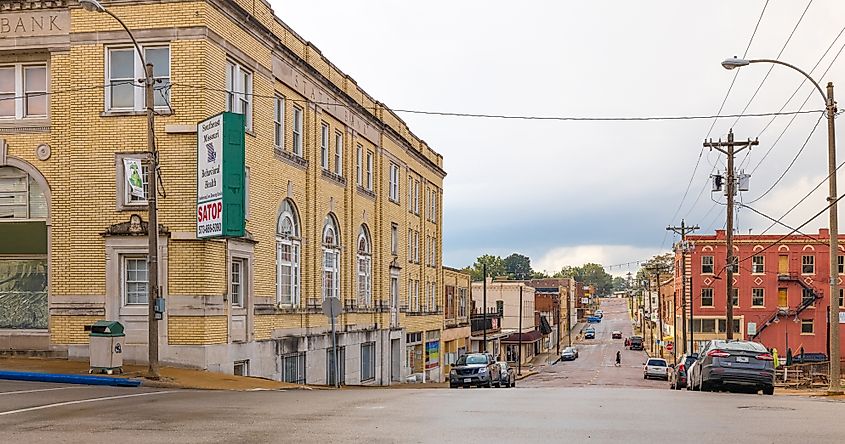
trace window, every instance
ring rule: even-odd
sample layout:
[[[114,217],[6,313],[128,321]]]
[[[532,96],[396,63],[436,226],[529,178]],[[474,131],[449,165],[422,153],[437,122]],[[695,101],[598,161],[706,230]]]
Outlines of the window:
[[[369,307],[372,303],[372,296],[371,292],[372,284],[372,261],[369,232],[366,226],[362,225],[358,237],[358,250],[357,254],[358,268],[358,296],[357,301],[359,306]]]
[[[293,136],[293,154],[300,157],[303,156],[303,109],[295,105],[293,108],[293,128],[292,132]]]
[[[46,117],[48,113],[48,91],[47,68],[45,64],[16,64],[0,66],[0,119],[20,119],[32,117]]]
[[[231,263],[231,274],[230,278],[231,282],[231,291],[230,298],[232,306],[242,307],[244,303],[243,285],[244,271],[244,259],[233,259]]]
[[[249,130],[252,129],[252,73],[235,62],[227,61],[226,84],[227,98],[226,111],[245,115],[245,128]]]
[[[329,170],[329,125],[323,122],[321,125],[321,165],[324,170]]]
[[[437,214],[437,205],[438,193],[436,189],[432,189],[431,193],[430,204],[430,220],[433,222],[437,222],[438,219]]]
[[[372,192],[373,188],[373,151],[367,151],[366,164],[366,189]]]
[[[389,200],[399,203],[399,166],[391,162],[389,168]]]
[[[420,250],[419,252],[420,237],[419,232],[415,230],[414,233],[414,262],[418,264],[420,263]]]
[[[419,200],[420,195],[419,190],[420,186],[420,182],[415,180],[414,183],[414,194],[413,205],[414,213],[418,215],[420,214],[419,211],[420,211]]]
[[[713,307],[713,288],[703,288],[701,291],[701,307]]]
[[[731,264],[730,268],[733,274],[738,274],[739,272],[739,258],[736,256],[734,256],[729,259],[731,261],[730,264]]]
[[[713,256],[702,256],[701,259],[702,260],[701,271],[702,274],[712,274],[714,271]]]
[[[839,290],[839,306],[841,307],[845,307],[845,289],[844,289],[840,287],[838,290]]]
[[[702,319],[700,326],[700,333],[716,333],[716,319]]]
[[[732,288],[732,294],[733,292],[732,299],[732,303],[734,307],[739,307],[739,289],[737,288]]]
[[[838,273],[841,274],[845,273],[845,256],[840,255],[837,257],[838,269]]]
[[[142,160],[140,171],[135,168],[130,172],[131,176],[128,180],[126,176],[127,172],[122,160],[118,166],[118,175],[122,185],[123,191],[123,205],[128,206],[137,205],[135,206],[147,205],[147,198],[149,191],[149,167],[147,163]],[[144,197],[139,196],[131,193],[131,187],[127,184],[127,180],[140,181],[142,186]]]
[[[725,333],[726,331],[726,327],[727,323],[726,319],[719,319],[718,322],[718,333]],[[733,319],[733,332],[736,333],[740,333],[740,320],[738,319]]]
[[[460,317],[467,317],[467,288],[458,288],[458,295],[459,305],[458,316]]]
[[[410,299],[409,304],[409,311],[414,312],[420,312],[419,287],[419,281],[413,280],[409,280],[409,295]]]
[[[295,306],[300,303],[300,239],[298,227],[298,216],[290,200],[285,200],[282,205],[282,210],[277,223],[276,238],[276,281],[277,303],[284,305]]]
[[[413,262],[413,230],[409,228],[408,233],[408,242],[406,254],[407,256],[408,262]]]
[[[814,323],[813,319],[808,319],[810,320],[801,320],[801,334],[814,334]]]
[[[398,255],[398,225],[394,223],[391,223],[391,254]]]
[[[285,98],[282,96],[276,96],[274,99],[274,146],[280,149],[284,149],[285,111]]]
[[[333,346],[327,349],[327,357],[326,361],[327,375],[327,381],[328,385],[335,385],[335,373],[337,372],[340,376],[338,381],[339,385],[345,385],[345,373],[346,375],[345,366],[345,347],[337,347],[337,361],[339,365],[339,370],[335,363],[335,355]]]
[[[361,344],[361,382],[375,380],[375,343],[372,342]]]
[[[414,182],[413,178],[409,175],[408,180],[409,184],[408,185],[408,208],[409,212],[413,212],[413,208],[412,204],[413,200],[413,186]]]
[[[430,239],[429,260],[429,265],[433,267],[437,266],[436,265],[436,239],[432,236]]]
[[[761,255],[756,255],[752,257],[752,273],[759,274],[764,273],[764,257]]]
[[[807,305],[812,304],[813,301],[815,301],[815,295],[812,289],[804,288],[803,287],[802,296],[802,305]]]
[[[339,266],[340,254],[339,234],[337,230],[337,225],[333,215],[329,214],[324,221],[323,238],[323,299],[331,297],[340,298]]]
[[[146,256],[127,256],[123,258],[123,299],[125,305],[144,305],[148,304],[148,266]]]
[[[22,170],[10,166],[0,167],[0,219],[6,220],[11,219],[46,219],[48,210],[46,198],[43,191],[34,178]]]
[[[756,307],[760,307],[764,306],[764,288],[752,288],[752,306]]]
[[[233,367],[233,374],[236,376],[249,376],[249,360],[243,360],[241,361],[235,361]]]
[[[803,255],[802,258],[802,274],[814,274],[814,256],[810,255]]]
[[[305,384],[306,380],[306,353],[298,353],[287,355],[283,357],[282,370],[283,373],[282,378],[284,382],[301,384]]]
[[[342,132],[338,131],[335,134],[335,159],[334,172],[339,176],[343,176],[342,168],[343,142],[343,136]]]
[[[356,149],[356,184],[359,186],[363,186],[363,164],[362,166],[363,158],[363,148],[361,144],[357,144]]]

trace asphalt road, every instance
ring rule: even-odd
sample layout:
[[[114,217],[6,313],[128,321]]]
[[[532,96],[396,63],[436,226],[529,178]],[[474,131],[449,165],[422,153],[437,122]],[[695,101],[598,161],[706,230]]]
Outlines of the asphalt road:
[[[612,339],[612,331],[617,330],[623,332],[623,338],[631,336],[633,332],[627,309],[627,299],[603,299],[600,306],[605,313],[601,323],[591,324],[596,330],[596,338],[577,341],[575,345],[579,352],[579,359],[540,367],[539,373],[519,382],[523,387],[561,387],[608,386],[658,388],[667,388],[669,383],[656,380],[644,380],[642,369],[647,356],[645,352],[628,350],[624,346],[624,339]],[[622,352],[622,367],[615,367],[615,358],[617,350]]]

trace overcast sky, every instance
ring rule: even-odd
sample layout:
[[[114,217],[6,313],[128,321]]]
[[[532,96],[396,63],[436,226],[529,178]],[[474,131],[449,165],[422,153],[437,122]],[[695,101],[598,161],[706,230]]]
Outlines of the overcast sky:
[[[715,115],[737,71],[725,71],[719,64],[727,56],[743,56],[766,0],[689,2],[667,1],[500,1],[270,0],[278,15],[374,97],[395,109],[540,116],[619,117]],[[704,150],[694,177],[693,173],[705,136],[724,139],[732,125],[738,140],[759,137],[760,145],[736,158],[747,172],[754,170],[750,190],[740,197],[746,204],[762,196],[786,170],[810,134],[820,114],[777,117],[769,127],[770,117],[718,119],[711,133],[712,120],[615,122],[523,121],[402,114],[412,130],[443,156],[447,175],[444,186],[444,264],[455,267],[470,265],[478,255],[521,253],[531,257],[533,268],[550,272],[591,261],[609,265],[645,259],[670,249],[675,236],[665,234],[667,224],[679,224],[682,217],[711,234],[725,224],[724,195],[709,192],[708,177],[713,169],[724,171],[724,155]],[[778,185],[750,206],[777,219],[827,175],[826,126],[824,120]],[[814,0],[780,58],[810,72],[845,25],[845,1]],[[806,0],[770,0],[746,57],[775,59],[810,1]],[[801,75],[786,68],[776,66],[745,113],[778,112],[802,81]],[[721,114],[741,113],[770,68],[759,63],[741,69]],[[830,81],[845,87],[845,54],[840,55],[828,73],[820,77],[845,43],[844,33],[812,74],[821,84]],[[799,225],[825,206],[825,185],[784,219],[788,225]],[[806,83],[789,103],[784,111],[803,110],[823,109],[823,99]],[[737,225],[740,233],[761,233],[770,222],[746,209],[739,209]],[[827,223],[824,215],[801,231],[812,233]],[[634,266],[610,269],[615,275],[637,270]],[[844,161],[840,128],[839,161]],[[770,232],[788,232],[782,226]],[[688,196],[681,200],[691,180]]]

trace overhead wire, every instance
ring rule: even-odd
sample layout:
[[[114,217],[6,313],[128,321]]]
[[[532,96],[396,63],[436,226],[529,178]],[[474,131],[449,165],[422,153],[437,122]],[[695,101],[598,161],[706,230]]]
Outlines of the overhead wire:
[[[765,234],[767,232],[777,223],[780,223],[781,220],[792,212],[796,208],[802,203],[819,188],[830,178],[832,174],[829,174],[823,179],[814,187],[807,193],[796,203],[779,218],[777,219],[776,223],[772,223],[771,225],[764,230],[761,234]],[[834,175],[844,164],[845,166],[845,161],[843,161],[834,169]]]

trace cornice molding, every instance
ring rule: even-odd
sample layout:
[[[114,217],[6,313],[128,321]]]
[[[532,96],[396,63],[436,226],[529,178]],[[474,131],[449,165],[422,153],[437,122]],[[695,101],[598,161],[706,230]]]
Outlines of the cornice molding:
[[[8,1],[0,2],[0,12],[36,10],[44,9],[65,8],[69,5],[67,0],[24,0],[22,1]]]

